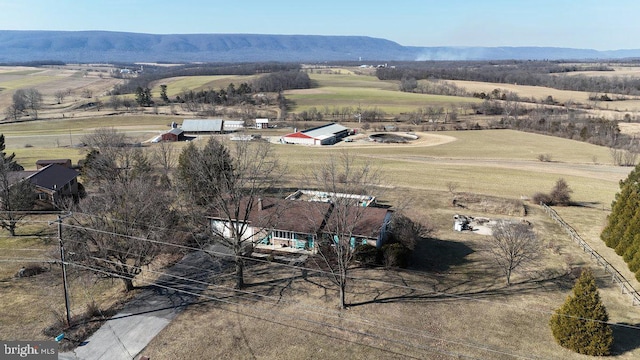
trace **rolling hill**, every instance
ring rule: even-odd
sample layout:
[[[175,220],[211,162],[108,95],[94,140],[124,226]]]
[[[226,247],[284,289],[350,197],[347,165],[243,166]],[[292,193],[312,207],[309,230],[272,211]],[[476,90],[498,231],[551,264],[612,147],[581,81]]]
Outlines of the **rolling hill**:
[[[548,47],[408,47],[385,39],[360,36],[280,35],[250,34],[173,34],[165,35],[100,31],[22,31],[0,30],[0,63],[13,63],[50,60],[66,62],[235,62],[277,61],[284,62],[364,61],[461,60],[495,60],[514,59],[518,60],[553,59],[610,59],[640,57],[640,50],[599,51],[588,49],[554,48]]]

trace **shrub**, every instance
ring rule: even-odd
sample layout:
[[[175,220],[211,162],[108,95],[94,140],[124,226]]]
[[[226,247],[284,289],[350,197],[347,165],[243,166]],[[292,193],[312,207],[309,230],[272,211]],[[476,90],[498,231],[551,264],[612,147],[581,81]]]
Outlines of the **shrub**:
[[[381,255],[379,250],[374,246],[366,244],[360,244],[355,247],[354,256],[355,260],[366,266],[375,266],[381,264]]]
[[[410,253],[410,250],[403,245],[399,243],[393,243],[391,244],[387,244],[382,247],[382,249],[384,264],[387,267],[396,267],[405,268],[407,267]]]
[[[559,179],[552,190],[550,196],[554,205],[566,206],[571,203],[571,193],[573,192],[569,187],[567,183],[564,179]]]
[[[582,354],[596,356],[609,355],[613,340],[612,328],[607,324],[608,314],[600,298],[593,274],[588,270],[584,270],[573,288],[573,296],[569,296],[566,301],[552,316],[550,320],[550,326],[554,337],[561,346]]]
[[[548,194],[544,193],[537,192],[539,193],[535,193],[532,197],[532,201],[536,204],[553,205],[552,197]]]

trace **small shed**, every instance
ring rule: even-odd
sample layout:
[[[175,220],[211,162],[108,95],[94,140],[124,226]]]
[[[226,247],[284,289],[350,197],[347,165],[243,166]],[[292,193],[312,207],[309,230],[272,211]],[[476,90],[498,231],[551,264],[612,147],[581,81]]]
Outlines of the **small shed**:
[[[266,129],[268,128],[269,120],[268,118],[256,118],[255,123],[255,128],[258,129]]]
[[[184,141],[185,139],[184,132],[182,129],[178,128],[173,128],[172,130],[168,132],[161,135],[162,142],[163,141]]]

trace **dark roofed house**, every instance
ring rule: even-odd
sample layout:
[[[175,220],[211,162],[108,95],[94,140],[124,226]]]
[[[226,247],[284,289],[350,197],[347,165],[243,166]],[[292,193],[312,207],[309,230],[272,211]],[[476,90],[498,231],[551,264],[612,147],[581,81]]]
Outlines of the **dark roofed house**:
[[[387,209],[368,207],[354,207],[348,216],[354,218],[349,222],[354,226],[348,228],[349,234],[334,234],[335,230],[340,228],[336,214],[344,210],[343,206],[325,202],[316,202],[270,198],[256,199],[249,213],[243,212],[233,222],[247,225],[242,238],[246,241],[275,250],[291,249],[317,251],[318,236],[331,238],[336,235],[351,237],[351,246],[355,247],[358,244],[368,244],[380,248],[385,242],[392,211]],[[230,237],[232,224],[222,214],[214,214],[208,218],[215,232],[226,237]],[[247,209],[244,205],[240,208]]]
[[[64,198],[76,198],[79,194],[78,181],[77,183],[78,172],[74,170],[58,164],[51,164],[23,178],[35,185],[38,201],[41,206],[52,206],[56,207]]]

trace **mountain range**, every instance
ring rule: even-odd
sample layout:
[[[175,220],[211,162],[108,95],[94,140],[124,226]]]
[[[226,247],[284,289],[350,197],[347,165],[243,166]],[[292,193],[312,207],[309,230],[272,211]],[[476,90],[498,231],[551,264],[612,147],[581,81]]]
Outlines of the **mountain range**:
[[[439,60],[555,60],[616,59],[640,57],[640,49],[601,51],[586,49],[547,47],[426,47],[404,46],[386,39],[361,36],[283,35],[249,34],[153,34],[101,31],[28,31],[0,30],[0,63],[34,62],[47,60],[84,63],[97,62],[260,62],[268,61],[291,62],[357,61],[364,62]]]

